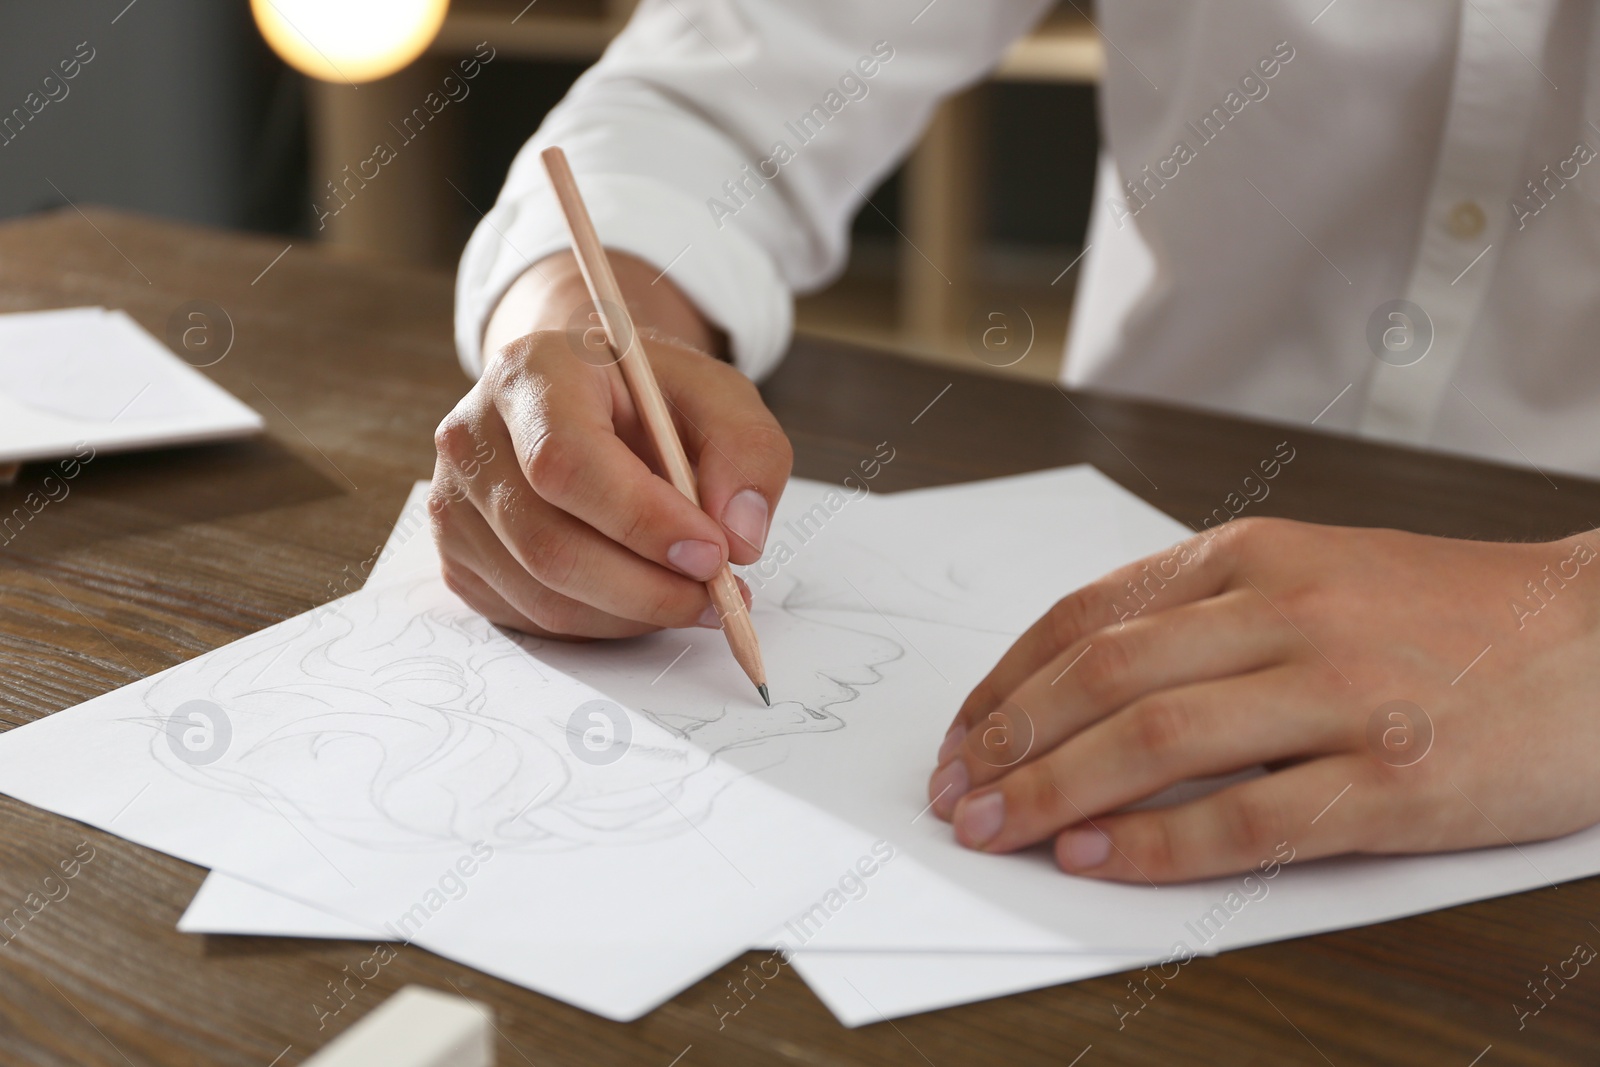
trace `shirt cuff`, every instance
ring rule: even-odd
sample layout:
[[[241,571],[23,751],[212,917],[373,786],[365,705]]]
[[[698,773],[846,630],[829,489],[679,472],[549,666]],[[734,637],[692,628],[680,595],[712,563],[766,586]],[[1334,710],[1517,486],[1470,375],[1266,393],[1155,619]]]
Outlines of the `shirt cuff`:
[[[661,269],[710,322],[728,334],[735,365],[755,381],[771,372],[787,348],[793,327],[793,299],[770,257],[752,239],[731,227],[719,227],[709,211],[686,194],[653,179],[627,174],[581,174],[581,192],[602,242],[607,248],[631,254]],[[457,277],[455,316],[456,344],[462,366],[471,377],[479,377],[483,368],[482,339],[489,317],[509,286],[535,262],[571,245],[556,197],[545,184],[502,199],[477,225],[463,253]]]

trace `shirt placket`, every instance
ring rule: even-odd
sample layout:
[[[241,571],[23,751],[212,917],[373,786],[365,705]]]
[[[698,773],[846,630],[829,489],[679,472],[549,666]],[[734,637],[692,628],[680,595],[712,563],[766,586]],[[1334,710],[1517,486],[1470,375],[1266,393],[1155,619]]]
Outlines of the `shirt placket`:
[[[1505,204],[1518,185],[1534,114],[1548,81],[1539,68],[1555,7],[1555,0],[1466,0],[1461,18],[1453,86],[1439,153],[1405,297],[1415,308],[1379,309],[1374,315],[1394,318],[1368,329],[1369,342],[1394,328],[1405,336],[1405,351],[1396,353],[1374,344],[1378,361],[1369,378],[1356,429],[1364,436],[1422,444],[1428,442],[1446,393],[1453,385],[1463,353],[1488,289],[1510,219]]]

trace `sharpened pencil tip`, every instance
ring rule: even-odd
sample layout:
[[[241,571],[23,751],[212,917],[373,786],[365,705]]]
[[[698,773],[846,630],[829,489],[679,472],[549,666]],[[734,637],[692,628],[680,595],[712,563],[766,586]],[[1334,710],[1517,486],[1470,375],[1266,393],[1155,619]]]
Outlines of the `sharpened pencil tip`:
[[[770,707],[771,703],[767,685],[758,685],[757,687],[759,692],[767,706]]]

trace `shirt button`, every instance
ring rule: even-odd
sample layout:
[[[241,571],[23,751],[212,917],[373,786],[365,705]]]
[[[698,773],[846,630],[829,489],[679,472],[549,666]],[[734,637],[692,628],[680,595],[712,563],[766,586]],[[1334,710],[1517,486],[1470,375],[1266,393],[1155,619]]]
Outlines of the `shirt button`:
[[[1446,222],[1447,228],[1452,236],[1464,240],[1479,236],[1483,231],[1487,222],[1485,214],[1479,204],[1473,201],[1461,201],[1450,209]]]

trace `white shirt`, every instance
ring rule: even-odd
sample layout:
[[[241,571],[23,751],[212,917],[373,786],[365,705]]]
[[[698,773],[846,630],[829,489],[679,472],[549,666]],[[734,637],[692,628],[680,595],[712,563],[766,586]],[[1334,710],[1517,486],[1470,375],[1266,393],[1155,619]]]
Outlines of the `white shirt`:
[[[1106,144],[1063,377],[1066,384],[1559,470],[1600,476],[1600,74],[1600,14],[1581,0],[1334,0],[1174,4],[1160,0],[1100,0],[1108,63],[1100,99]],[[779,361],[792,331],[792,294],[826,285],[845,263],[849,222],[860,202],[915,142],[937,99],[977,80],[1051,5],[1044,0],[643,0],[633,20],[517,157],[498,202],[467,244],[458,280],[457,339],[464,366],[477,371],[483,327],[500,294],[529,263],[568,244],[535,153],[552,142],[565,146],[605,243],[655,263],[730,337],[737,365],[758,379]]]

